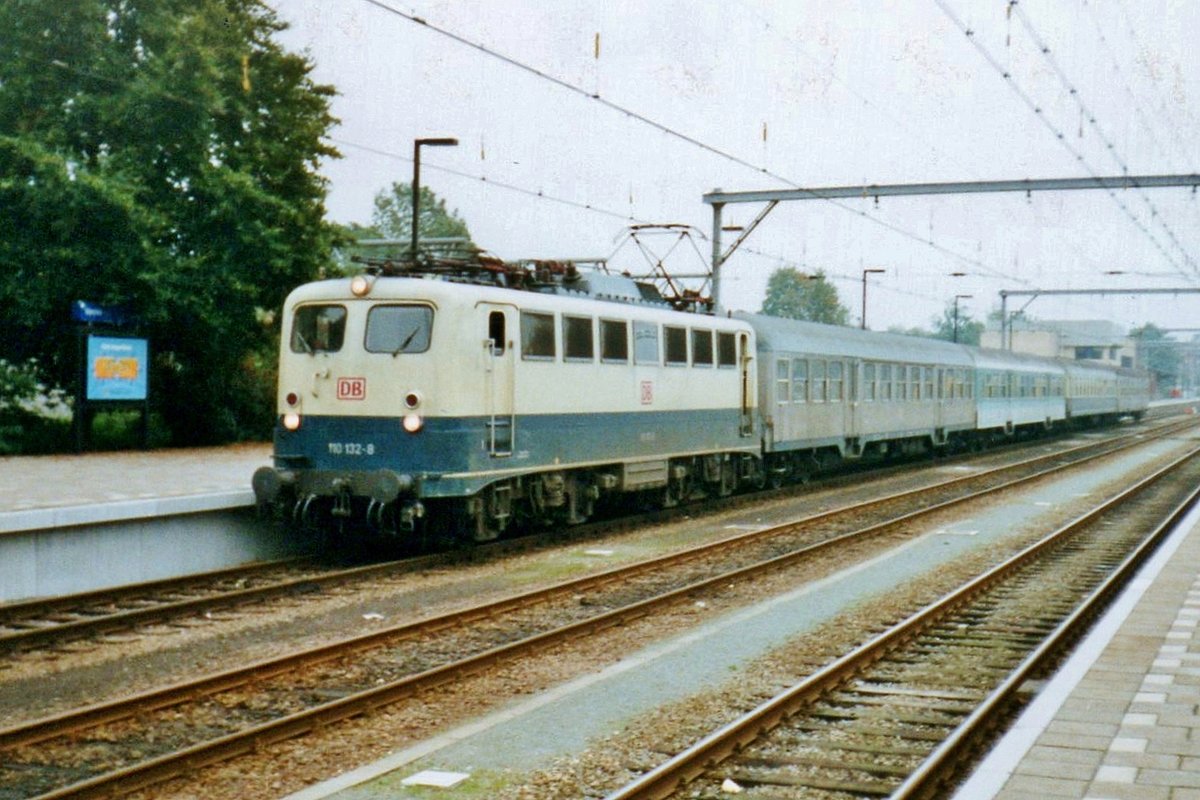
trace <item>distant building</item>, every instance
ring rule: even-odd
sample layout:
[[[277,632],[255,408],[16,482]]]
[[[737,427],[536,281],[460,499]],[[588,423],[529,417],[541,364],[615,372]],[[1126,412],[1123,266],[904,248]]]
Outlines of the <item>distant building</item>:
[[[1094,361],[1114,366],[1133,367],[1136,362],[1135,344],[1121,325],[1105,320],[1082,321],[1064,320],[1030,320],[1015,316],[1011,321],[1011,350],[1042,356],[1084,361]],[[989,322],[989,327],[982,333],[981,346],[989,348],[1003,349],[998,323]]]

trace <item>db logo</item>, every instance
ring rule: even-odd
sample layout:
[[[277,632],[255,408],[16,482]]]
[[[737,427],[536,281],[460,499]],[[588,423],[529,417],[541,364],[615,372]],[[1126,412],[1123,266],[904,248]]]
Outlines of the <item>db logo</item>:
[[[366,382],[365,378],[359,377],[341,377],[337,379],[336,390],[336,395],[338,400],[361,400],[365,399],[366,393]]]
[[[642,381],[640,387],[641,404],[646,405],[653,404],[653,396],[654,394],[652,381]]]

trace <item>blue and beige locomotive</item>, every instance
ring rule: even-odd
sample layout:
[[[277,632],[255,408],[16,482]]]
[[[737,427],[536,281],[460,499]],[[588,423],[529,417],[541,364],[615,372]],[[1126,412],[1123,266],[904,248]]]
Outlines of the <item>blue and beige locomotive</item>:
[[[362,526],[387,534],[434,530],[480,540],[492,539],[516,522],[577,523],[590,517],[599,501],[634,495],[670,505],[703,493],[729,494],[742,482],[760,480],[760,439],[756,421],[755,336],[751,326],[739,320],[675,311],[648,285],[600,272],[585,274],[566,264],[500,265],[483,262],[483,267],[465,272],[450,268],[424,275],[383,271],[300,286],[288,296],[284,309],[274,466],[255,473],[254,486],[260,504],[282,510],[296,523],[320,528]]]
[[[386,536],[434,535],[488,541],[515,525],[581,523],[601,504],[636,500],[662,506],[807,477],[850,460],[955,450],[1070,425],[1102,423],[1145,412],[1150,387],[1145,373],[970,347],[941,341],[745,314],[707,315],[693,297],[665,301],[652,285],[566,263],[476,261],[419,266],[378,265],[362,275],[301,285],[285,301],[273,467],[260,468],[253,481],[258,502],[296,525],[330,531],[373,531]]]

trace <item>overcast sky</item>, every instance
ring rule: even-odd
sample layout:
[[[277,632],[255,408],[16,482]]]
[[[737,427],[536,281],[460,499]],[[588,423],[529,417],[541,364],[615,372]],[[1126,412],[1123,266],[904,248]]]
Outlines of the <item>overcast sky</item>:
[[[712,217],[704,192],[883,183],[1199,172],[1200,4],[1191,0],[1026,0],[1011,7],[1003,0],[585,1],[267,0],[291,26],[282,42],[314,59],[317,81],[336,85],[334,144],[345,157],[327,165],[330,216],[341,222],[369,222],[372,197],[395,181],[410,182],[412,141],[419,136],[455,136],[461,145],[422,151],[422,180],[466,220],[476,242],[505,259],[611,257],[617,268],[645,271],[648,258],[627,235],[629,221],[693,225],[693,237],[649,236],[644,244],[659,256],[677,244],[666,265],[677,274],[701,271],[709,257]],[[781,204],[727,263],[722,300],[728,308],[758,310],[768,275],[782,263],[829,274],[856,321],[860,312],[862,269],[883,268],[868,287],[868,326],[927,326],[959,293],[963,310],[980,319],[999,304],[999,290],[1200,287],[1200,199],[1187,187],[1139,191],[975,195]],[[1200,294],[1038,299],[1027,312],[1041,318],[1108,319],[1129,326],[1200,327]],[[748,224],[759,207],[727,206],[726,224]]]

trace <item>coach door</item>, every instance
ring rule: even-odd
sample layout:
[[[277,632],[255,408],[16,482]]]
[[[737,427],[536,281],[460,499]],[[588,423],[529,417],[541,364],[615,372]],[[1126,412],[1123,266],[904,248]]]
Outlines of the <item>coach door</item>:
[[[487,431],[485,443],[492,457],[505,457],[512,455],[515,438],[515,382],[514,378],[515,358],[512,339],[516,317],[515,307],[505,305],[480,304],[484,325],[485,335],[482,341],[482,357],[484,368],[484,396]]]

